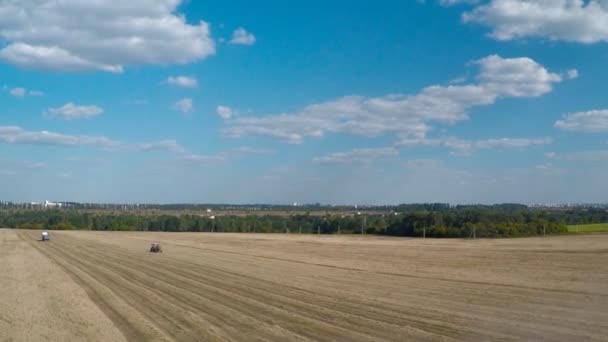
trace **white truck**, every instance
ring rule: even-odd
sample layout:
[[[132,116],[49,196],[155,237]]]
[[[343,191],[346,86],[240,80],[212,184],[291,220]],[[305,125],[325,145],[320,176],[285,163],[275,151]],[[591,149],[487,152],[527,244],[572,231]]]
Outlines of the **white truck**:
[[[50,236],[48,232],[47,231],[43,231],[45,232],[42,232],[41,241],[48,241],[50,240]]]

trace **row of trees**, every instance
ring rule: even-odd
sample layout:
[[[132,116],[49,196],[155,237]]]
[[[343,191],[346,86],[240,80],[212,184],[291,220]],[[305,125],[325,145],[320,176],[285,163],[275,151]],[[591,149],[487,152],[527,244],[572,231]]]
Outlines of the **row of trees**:
[[[0,226],[29,229],[73,230],[77,229],[107,231],[157,231],[180,232],[246,232],[269,233],[342,234],[372,234],[398,236],[459,237],[504,237],[527,236],[567,232],[566,223],[572,220],[562,212],[558,215],[550,212],[513,207],[470,207],[450,208],[440,207],[439,210],[413,210],[398,214],[394,213],[388,214],[337,215],[317,216],[306,214],[288,216],[268,215],[233,216],[217,216],[213,218],[201,215],[149,215],[122,213],[90,213],[71,209],[0,211]]]

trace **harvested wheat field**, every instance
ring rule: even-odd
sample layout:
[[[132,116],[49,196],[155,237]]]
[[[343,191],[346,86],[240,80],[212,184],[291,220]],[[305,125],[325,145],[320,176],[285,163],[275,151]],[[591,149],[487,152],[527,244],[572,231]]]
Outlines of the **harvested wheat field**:
[[[594,235],[498,240],[431,240],[349,236],[254,235],[250,234],[53,232],[51,242],[39,242],[39,231],[0,230],[0,341],[216,341],[494,341],[527,340],[567,341],[606,341],[608,337],[608,235]],[[150,254],[147,250],[152,242],[162,244],[163,254]]]

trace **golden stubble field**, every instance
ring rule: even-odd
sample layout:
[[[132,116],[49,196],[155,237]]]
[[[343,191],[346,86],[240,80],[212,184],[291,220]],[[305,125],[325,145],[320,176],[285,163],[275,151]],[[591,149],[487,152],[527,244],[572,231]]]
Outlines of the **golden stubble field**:
[[[494,341],[527,340],[567,341],[606,341],[608,334],[608,235],[561,236],[557,237],[495,240],[432,240],[350,236],[276,235],[258,234],[52,232],[52,241],[44,243],[38,241],[40,231],[0,230],[0,341],[347,341]],[[148,254],[147,249],[152,242],[162,243],[164,254]]]

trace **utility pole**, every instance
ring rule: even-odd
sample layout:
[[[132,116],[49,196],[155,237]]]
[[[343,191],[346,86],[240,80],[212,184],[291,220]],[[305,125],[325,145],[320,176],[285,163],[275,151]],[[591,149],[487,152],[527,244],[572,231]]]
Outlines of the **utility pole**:
[[[362,236],[363,234],[364,236],[365,232],[367,225],[367,216],[364,216],[363,219],[363,224],[361,232]]]
[[[299,234],[303,233],[302,232],[301,223],[299,226]]]
[[[423,239],[427,238],[426,237],[426,227],[423,227]]]
[[[384,215],[382,215],[382,220],[384,227],[384,233],[386,236],[387,232],[387,228],[388,226],[386,220],[384,219]]]
[[[317,235],[320,235],[320,225],[317,225]]]
[[[473,239],[476,239],[476,228],[477,227],[473,226]]]
[[[543,236],[546,237],[546,224],[544,224],[543,227]]]
[[[342,234],[341,233],[341,228],[339,224],[338,226],[338,235]]]

